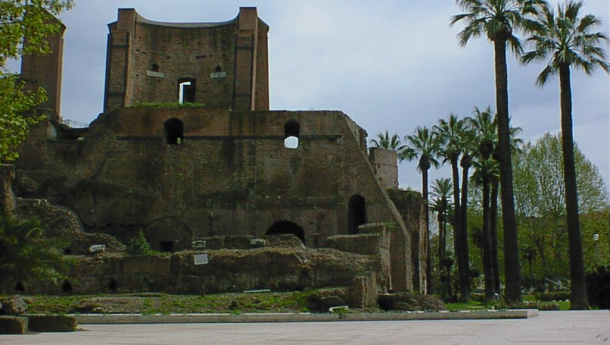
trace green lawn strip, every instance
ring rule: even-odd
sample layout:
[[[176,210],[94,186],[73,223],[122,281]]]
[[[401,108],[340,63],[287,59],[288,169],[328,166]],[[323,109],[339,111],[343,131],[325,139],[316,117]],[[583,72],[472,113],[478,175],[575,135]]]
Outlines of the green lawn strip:
[[[99,314],[112,313],[139,313],[147,315],[156,314],[216,313],[243,312],[295,312],[306,311],[306,299],[312,292],[288,292],[284,293],[248,293],[218,294],[202,296],[194,295],[174,295],[155,293],[146,294],[69,296],[23,296],[28,304],[28,313],[62,314],[75,313],[95,313]]]

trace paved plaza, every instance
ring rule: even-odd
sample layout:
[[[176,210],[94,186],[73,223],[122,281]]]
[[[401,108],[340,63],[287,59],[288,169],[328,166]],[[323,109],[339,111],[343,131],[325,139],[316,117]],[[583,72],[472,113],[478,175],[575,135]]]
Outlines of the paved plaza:
[[[415,344],[419,345],[432,344],[454,345],[551,344],[601,344],[610,345],[610,311],[575,311],[571,312],[541,312],[539,316],[528,319],[512,320],[471,320],[415,321],[353,322],[267,323],[226,324],[187,324],[99,325],[83,324],[79,326],[80,331],[71,333],[45,333],[16,336],[0,335],[0,344],[23,345],[40,344],[55,345],[76,344],[81,345],[106,344],[151,344],[160,345],[231,344],[280,344],[284,345],[305,344]]]

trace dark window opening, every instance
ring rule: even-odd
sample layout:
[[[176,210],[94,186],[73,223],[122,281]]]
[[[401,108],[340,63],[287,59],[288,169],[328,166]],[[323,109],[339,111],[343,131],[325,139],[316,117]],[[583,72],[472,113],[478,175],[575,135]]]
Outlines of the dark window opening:
[[[275,223],[267,230],[266,235],[274,235],[287,234],[291,234],[297,237],[305,244],[305,236],[304,231],[301,227],[296,224],[292,222],[286,221],[281,221]]]
[[[165,252],[173,253],[174,251],[174,242],[172,241],[160,241],[159,245],[160,247],[160,251]]]
[[[165,140],[167,144],[172,145],[181,144],[184,139],[184,125],[182,121],[176,118],[171,118],[166,120],[164,124],[164,132]]]
[[[72,253],[72,249],[68,247],[66,248],[64,248],[63,251],[64,255],[71,255]]]
[[[178,96],[180,104],[187,103],[192,103],[196,102],[196,80],[191,78],[183,78],[178,80],[179,89],[178,91],[179,95]]]
[[[18,281],[15,286],[15,291],[18,292],[24,293],[25,292],[25,288],[24,284],[20,281]]]
[[[292,119],[284,124],[284,144],[285,148],[295,149],[299,147],[300,124]]]
[[[156,63],[155,62],[152,66],[151,70],[154,72],[159,72],[160,70],[160,66]]]
[[[220,72],[222,71],[222,67],[219,65],[218,64],[215,68],[215,72]]]
[[[112,277],[109,281],[108,286],[107,286],[109,291],[112,292],[117,292],[118,290],[118,286],[117,281],[113,278]]]
[[[72,291],[72,284],[67,280],[65,280],[62,285],[61,288],[62,292],[65,293],[71,293]]]
[[[358,226],[362,225],[367,223],[366,204],[365,198],[360,195],[354,195],[349,199],[348,206],[348,234],[358,234]]]

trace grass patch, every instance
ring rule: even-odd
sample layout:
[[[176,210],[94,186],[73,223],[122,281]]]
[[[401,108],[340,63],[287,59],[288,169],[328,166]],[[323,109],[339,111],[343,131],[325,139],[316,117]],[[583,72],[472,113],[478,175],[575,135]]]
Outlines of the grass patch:
[[[489,305],[483,302],[473,301],[471,301],[467,303],[460,302],[462,303],[445,303],[444,305],[446,310],[452,311],[469,310],[485,310],[493,308],[493,304]]]
[[[257,312],[307,312],[306,299],[313,291],[304,292],[266,293],[257,294],[247,293],[218,294],[202,296],[194,295],[173,295],[157,293],[141,294],[78,296],[29,296],[24,298],[28,304],[28,313],[56,314],[85,313],[103,314],[116,313],[163,314],[210,313],[233,313],[238,312],[242,313]]]

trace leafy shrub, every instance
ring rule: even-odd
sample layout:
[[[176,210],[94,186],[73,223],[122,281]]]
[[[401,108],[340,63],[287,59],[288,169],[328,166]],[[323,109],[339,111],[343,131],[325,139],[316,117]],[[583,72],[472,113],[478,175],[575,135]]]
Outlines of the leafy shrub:
[[[494,305],[496,309],[537,309],[543,311],[561,310],[559,303],[551,302],[531,301],[527,301],[515,303],[516,302],[507,303],[504,301],[500,301]]]
[[[599,266],[593,271],[587,274],[586,279],[587,285],[588,301],[591,306],[603,309],[610,309],[610,266]]]
[[[126,249],[129,255],[153,255],[154,253],[145,237],[145,236],[142,230],[140,230],[137,236],[131,239]]]
[[[570,298],[570,292],[566,291],[562,291],[564,292],[556,292],[536,293],[535,296],[536,300],[539,301],[543,302],[554,301],[562,301],[569,300]]]

